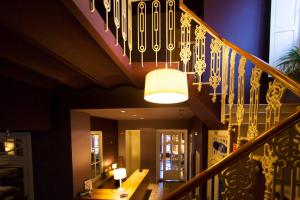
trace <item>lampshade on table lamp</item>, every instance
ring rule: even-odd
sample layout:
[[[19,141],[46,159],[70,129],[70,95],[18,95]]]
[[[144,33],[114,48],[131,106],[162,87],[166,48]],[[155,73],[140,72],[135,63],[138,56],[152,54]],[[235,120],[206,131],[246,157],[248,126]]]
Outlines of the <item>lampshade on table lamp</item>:
[[[126,169],[124,168],[119,168],[115,170],[114,173],[114,178],[115,180],[119,180],[120,182],[120,188],[122,188],[122,179],[126,178]]]

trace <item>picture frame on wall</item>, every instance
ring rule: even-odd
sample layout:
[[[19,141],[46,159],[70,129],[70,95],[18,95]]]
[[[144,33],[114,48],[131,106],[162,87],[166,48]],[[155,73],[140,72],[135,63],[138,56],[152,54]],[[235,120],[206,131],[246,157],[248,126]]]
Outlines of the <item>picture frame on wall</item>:
[[[220,161],[230,153],[231,138],[228,130],[209,130],[208,133],[208,167],[210,167]],[[222,188],[223,188],[221,180],[220,180],[218,174],[208,181],[207,186],[207,199],[210,200],[219,200],[221,197]]]

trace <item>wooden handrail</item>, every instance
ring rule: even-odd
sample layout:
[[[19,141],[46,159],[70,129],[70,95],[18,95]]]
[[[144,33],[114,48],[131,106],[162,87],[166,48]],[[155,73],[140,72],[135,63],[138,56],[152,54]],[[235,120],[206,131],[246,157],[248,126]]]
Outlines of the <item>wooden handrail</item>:
[[[219,162],[200,173],[184,184],[180,186],[172,192],[165,197],[164,200],[171,200],[178,199],[188,193],[188,192],[204,183],[215,175],[219,173],[226,168],[248,155],[255,150],[275,137],[295,124],[300,120],[300,110],[298,110],[283,121],[269,129],[259,136],[253,140],[248,142],[243,145],[236,151],[232,153]]]
[[[222,37],[208,25],[199,17],[192,11],[182,2],[185,0],[180,0],[180,2],[179,6],[181,10],[187,13],[191,16],[194,21],[202,25],[206,28],[208,33],[210,33],[213,37],[217,38],[223,42],[225,44],[233,49],[248,60],[258,67],[263,71],[272,76],[283,84],[290,90],[294,93],[299,97],[300,97],[300,84],[292,79],[291,79],[278,70],[273,67],[264,61],[249,53],[230,42]]]

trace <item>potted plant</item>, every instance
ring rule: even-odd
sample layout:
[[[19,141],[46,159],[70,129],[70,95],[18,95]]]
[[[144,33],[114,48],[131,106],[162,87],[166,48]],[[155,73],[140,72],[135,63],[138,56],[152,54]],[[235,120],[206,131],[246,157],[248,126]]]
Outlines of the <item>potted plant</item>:
[[[279,59],[280,64],[279,62],[278,66],[279,66],[281,71],[282,71],[290,77],[300,82],[300,48],[298,47],[293,47],[287,54]]]

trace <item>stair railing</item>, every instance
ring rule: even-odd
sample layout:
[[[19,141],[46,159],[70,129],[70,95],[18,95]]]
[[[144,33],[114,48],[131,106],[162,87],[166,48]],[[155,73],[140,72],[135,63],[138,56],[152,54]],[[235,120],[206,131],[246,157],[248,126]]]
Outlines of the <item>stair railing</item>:
[[[286,130],[300,121],[300,110],[298,110],[276,126],[274,126],[270,129],[266,131],[256,138],[254,140],[250,141],[243,145],[236,151],[232,153],[221,161],[212,166],[200,173],[184,184],[180,186],[173,191],[164,198],[164,200],[173,200],[178,199],[191,191],[200,185],[204,183],[215,175],[219,173],[226,168],[232,165],[263,145],[274,138],[278,136]]]
[[[256,169],[259,165],[253,165],[252,159],[254,151],[260,148],[263,149],[263,155],[258,156],[257,160],[263,169],[265,180],[265,184],[264,199],[273,199],[276,194],[276,184],[279,183],[280,191],[280,198],[283,199],[284,187],[288,182],[291,186],[290,199],[295,199],[296,195],[300,196],[300,189],[296,192],[295,186],[299,187],[296,176],[300,175],[300,168],[297,163],[300,162],[300,157],[294,156],[300,144],[298,140],[300,132],[299,123],[296,125],[298,132],[289,134],[284,138],[280,134],[298,122],[300,117],[300,110],[297,108],[293,110],[289,116],[283,119],[282,114],[282,105],[281,101],[287,88],[294,94],[293,98],[299,105],[300,89],[300,84],[286,76],[281,72],[255,56],[247,52],[223,38],[194,13],[180,0],[180,9],[184,12],[181,18],[182,30],[184,30],[185,36],[191,36],[191,21],[196,22],[195,33],[195,41],[193,61],[195,76],[194,84],[198,86],[198,91],[201,92],[202,78],[205,71],[209,71],[209,84],[213,90],[212,99],[215,103],[217,99],[217,88],[221,85],[221,122],[228,125],[228,132],[234,132],[233,126],[237,126],[237,150],[219,162],[200,173],[165,197],[165,199],[177,199],[192,192],[198,187],[216,174],[229,175],[223,179],[225,190],[222,195],[224,199],[238,199],[248,195],[246,199],[250,199],[251,194],[244,193],[251,187],[253,188],[253,183],[248,183],[249,188],[240,191],[237,184],[234,189],[228,189],[229,185],[235,181],[236,185],[239,181],[235,175],[241,171],[229,169],[233,166],[237,168],[241,167],[244,171]],[[245,69],[247,62],[253,64],[252,72],[250,80],[250,87],[248,115],[248,119],[246,121],[245,106]],[[266,105],[262,108],[260,95],[261,78],[263,71],[272,77],[265,97]],[[210,64],[206,64],[205,54],[206,42],[206,38],[211,38],[210,49]],[[182,48],[180,56],[183,62],[187,62],[188,54],[188,48]],[[284,170],[292,171],[288,180],[284,180]],[[235,67],[238,56],[240,57],[238,65],[238,71],[235,73]],[[264,121],[265,127],[258,127],[259,121]],[[238,85],[238,94],[234,95],[235,89],[235,85]],[[260,113],[263,108],[265,115],[263,119]],[[236,75],[238,78],[238,83],[234,83]],[[247,131],[240,130],[246,125]],[[210,70],[206,70],[206,66],[209,66]],[[278,175],[280,180],[275,180]],[[236,192],[240,194],[231,194]],[[241,163],[239,167],[237,163]],[[228,180],[226,178],[236,180]]]

